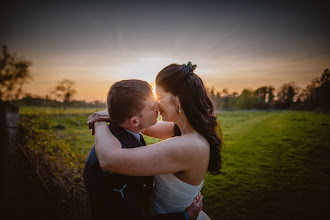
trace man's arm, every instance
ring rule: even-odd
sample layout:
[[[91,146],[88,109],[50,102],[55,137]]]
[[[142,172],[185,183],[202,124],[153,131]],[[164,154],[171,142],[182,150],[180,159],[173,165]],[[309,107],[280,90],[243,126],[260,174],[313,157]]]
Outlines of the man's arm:
[[[200,211],[201,211],[203,206],[202,203],[203,197],[200,192],[195,198],[190,206],[186,208],[184,212],[178,213],[173,213],[161,215],[151,216],[145,218],[144,220],[196,220]]]

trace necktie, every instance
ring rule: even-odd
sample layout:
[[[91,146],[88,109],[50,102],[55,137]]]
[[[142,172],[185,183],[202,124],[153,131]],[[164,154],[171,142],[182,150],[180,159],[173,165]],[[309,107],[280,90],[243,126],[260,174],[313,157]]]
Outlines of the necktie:
[[[146,146],[146,143],[142,135],[140,134],[139,133],[140,137],[140,141],[143,146]]]

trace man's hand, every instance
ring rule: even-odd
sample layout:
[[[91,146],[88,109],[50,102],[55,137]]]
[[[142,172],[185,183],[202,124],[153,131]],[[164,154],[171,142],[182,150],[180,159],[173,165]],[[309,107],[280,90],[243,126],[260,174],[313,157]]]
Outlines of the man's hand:
[[[200,192],[199,193],[194,199],[191,205],[185,209],[186,214],[187,213],[189,220],[196,220],[198,216],[200,211],[202,210],[203,206],[202,202],[203,198],[203,197]]]
[[[92,129],[92,135],[96,134],[95,133],[94,124],[96,121],[110,121],[110,116],[109,118],[108,111],[106,110],[103,111],[95,112],[90,116],[87,119],[87,124],[89,125],[89,129]]]

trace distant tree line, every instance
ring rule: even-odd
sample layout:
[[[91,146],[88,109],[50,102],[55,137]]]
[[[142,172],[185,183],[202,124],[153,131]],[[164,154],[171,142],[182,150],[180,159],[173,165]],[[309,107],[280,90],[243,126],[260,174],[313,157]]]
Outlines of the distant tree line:
[[[56,85],[45,98],[40,97],[36,96],[32,96],[31,94],[25,94],[25,97],[20,99],[11,101],[14,104],[18,106],[38,106],[61,107],[65,108],[70,107],[91,107],[102,108],[102,107],[106,108],[106,104],[104,102],[96,101],[91,102],[87,102],[83,100],[74,100],[73,97],[77,93],[75,87],[75,82],[71,80],[65,79],[56,84]]]
[[[255,90],[248,89],[244,89],[241,94],[234,92],[230,94],[227,89],[223,89],[222,92],[217,92],[213,89],[209,89],[210,96],[214,103],[217,110],[246,110],[255,109],[259,110],[276,109],[311,110],[330,111],[330,85],[329,81],[330,75],[329,70],[325,69],[321,76],[316,78],[304,89],[299,88],[294,82],[286,83],[276,90],[271,86],[263,86]],[[4,45],[1,49],[0,58],[0,100],[7,101],[9,100],[18,105],[36,106],[93,107],[105,107],[105,104],[98,101],[93,102],[89,102],[73,100],[74,96],[77,92],[75,88],[75,82],[71,80],[65,79],[57,83],[47,96],[43,98],[27,94],[23,95],[22,85],[32,77],[28,69],[31,64],[30,62],[18,57],[14,54],[9,52],[8,48]]]
[[[299,88],[294,82],[286,83],[276,90],[271,86],[264,86],[254,90],[248,89],[244,89],[240,96],[236,91],[230,94],[227,89],[223,89],[222,92],[215,92],[213,88],[208,90],[217,110],[249,110],[254,109],[258,110],[279,109],[302,110],[309,110],[330,111],[330,74],[328,69],[325,69],[321,76],[316,78],[304,89]]]
[[[46,98],[44,98],[33,96],[28,95],[23,98],[17,100],[9,101],[13,104],[17,106],[35,106],[56,107],[72,107],[83,108],[87,107],[96,108],[106,108],[106,104],[104,102],[96,101],[91,102],[87,102],[83,100],[73,100],[69,102],[65,102],[56,100],[54,99],[49,99],[46,95]]]
[[[33,96],[29,94],[23,92],[23,86],[32,76],[29,71],[29,66],[31,66],[31,62],[27,61],[24,59],[16,56],[16,54],[10,52],[7,46],[3,45],[0,52],[0,101],[7,101],[19,106],[40,106],[63,107],[105,107],[105,103],[98,101],[90,102],[73,100],[74,96],[77,92],[75,88],[75,82],[71,80],[65,79],[57,83],[56,85],[45,98],[37,96]]]

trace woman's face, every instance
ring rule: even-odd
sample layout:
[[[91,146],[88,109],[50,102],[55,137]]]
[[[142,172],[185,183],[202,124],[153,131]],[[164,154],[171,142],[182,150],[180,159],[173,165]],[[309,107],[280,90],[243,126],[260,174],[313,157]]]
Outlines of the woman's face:
[[[159,86],[156,86],[156,101],[158,102],[159,112],[161,116],[163,121],[169,121],[174,122],[177,120],[175,120],[178,116],[178,99],[173,96],[170,92],[165,92],[163,88]]]

